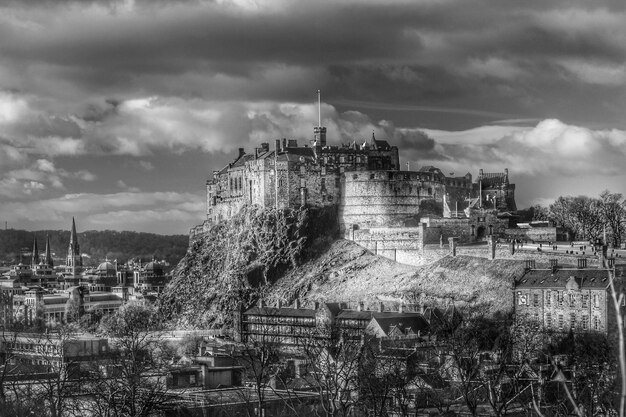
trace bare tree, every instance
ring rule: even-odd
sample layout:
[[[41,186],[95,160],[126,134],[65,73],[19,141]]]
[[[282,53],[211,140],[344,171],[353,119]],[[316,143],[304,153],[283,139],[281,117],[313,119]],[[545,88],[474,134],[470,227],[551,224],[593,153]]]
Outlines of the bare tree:
[[[147,417],[165,408],[168,403],[162,360],[159,356],[161,339],[157,326],[157,316],[152,308],[128,303],[111,316],[105,318],[101,324],[101,330],[109,339],[112,347],[110,357],[94,365],[87,389],[92,403],[84,403],[96,416],[109,417],[125,416],[136,417]]]
[[[615,247],[620,247],[622,237],[626,231],[626,201],[621,193],[612,193],[606,190],[600,194],[599,209],[603,222],[610,228],[612,242]]]
[[[365,353],[365,342],[349,337],[336,328],[330,329],[320,328],[308,337],[301,340],[301,348],[310,365],[307,376],[318,395],[320,409],[322,414],[327,417],[341,416],[348,417],[353,411],[358,403],[359,370],[362,365]]]

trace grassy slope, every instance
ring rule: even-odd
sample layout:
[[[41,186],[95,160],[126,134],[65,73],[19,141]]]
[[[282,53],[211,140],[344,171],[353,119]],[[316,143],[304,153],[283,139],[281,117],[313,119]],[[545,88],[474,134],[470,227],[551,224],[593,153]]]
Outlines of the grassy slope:
[[[486,313],[507,312],[512,309],[512,279],[523,274],[523,262],[508,260],[490,260],[465,256],[447,257],[428,265],[417,267],[403,265],[375,255],[349,241],[337,240],[319,257],[288,273],[274,283],[271,293],[274,298],[290,302],[297,297],[309,301],[315,300],[365,302],[383,301],[389,306],[405,297],[414,300],[420,299],[428,304],[440,304],[452,299],[460,306],[469,304],[483,308]]]

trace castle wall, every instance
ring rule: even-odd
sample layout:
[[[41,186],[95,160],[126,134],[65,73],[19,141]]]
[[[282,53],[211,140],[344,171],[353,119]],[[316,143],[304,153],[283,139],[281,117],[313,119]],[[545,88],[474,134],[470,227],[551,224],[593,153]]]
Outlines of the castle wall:
[[[399,227],[389,228],[381,227],[379,228],[350,230],[351,237],[354,242],[376,254],[400,263],[409,264],[415,264],[419,260],[422,247],[422,227]]]
[[[442,201],[445,190],[444,184],[436,182],[430,180],[431,175],[418,172],[398,171],[364,171],[358,172],[344,173],[344,190],[339,208],[340,222],[340,227],[343,233],[354,225],[363,228],[382,227],[386,226],[405,227],[417,226],[419,222],[420,203],[425,200]]]
[[[505,231],[505,237],[512,239],[518,239],[532,241],[545,241],[556,242],[560,237],[556,227],[534,227],[532,228],[507,228]]]

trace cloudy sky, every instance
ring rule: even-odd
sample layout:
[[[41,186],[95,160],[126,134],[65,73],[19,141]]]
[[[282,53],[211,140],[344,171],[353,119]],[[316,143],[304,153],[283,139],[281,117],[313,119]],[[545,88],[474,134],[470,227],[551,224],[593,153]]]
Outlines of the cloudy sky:
[[[626,193],[626,12],[622,1],[391,0],[340,1],[234,0],[129,0],[125,1],[1,0],[0,5],[0,219],[16,229],[67,228],[75,215],[78,229],[123,229],[181,234],[204,219],[204,184],[209,173],[227,163],[238,149],[282,137],[310,139],[317,120],[316,89],[322,89],[322,118],[332,145],[376,135],[400,147],[401,159],[414,167],[433,164],[455,174],[502,171],[507,166],[517,187],[518,207],[547,202],[559,195],[597,195],[604,189]]]

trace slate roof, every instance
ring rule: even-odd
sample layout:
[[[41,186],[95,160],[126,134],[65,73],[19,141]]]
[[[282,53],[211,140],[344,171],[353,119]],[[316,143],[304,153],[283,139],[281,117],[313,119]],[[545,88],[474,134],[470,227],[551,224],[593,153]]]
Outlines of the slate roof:
[[[527,272],[516,282],[515,288],[546,288],[563,289],[570,280],[570,277],[574,277],[574,279],[579,288],[606,288],[609,284],[609,269],[586,269],[564,268],[558,268],[554,270],[550,269],[532,269]]]
[[[290,308],[282,307],[284,308],[270,307],[259,307],[255,306],[245,311],[242,315],[256,315],[271,316],[294,317],[310,317],[314,318],[316,313],[314,309],[302,309]]]
[[[423,333],[429,330],[429,326],[426,320],[419,314],[412,314],[410,315],[406,314],[399,317],[398,316],[392,317],[374,317],[373,319],[381,328],[385,335],[389,335],[394,326],[404,333],[408,327],[416,334],[419,332]]]

